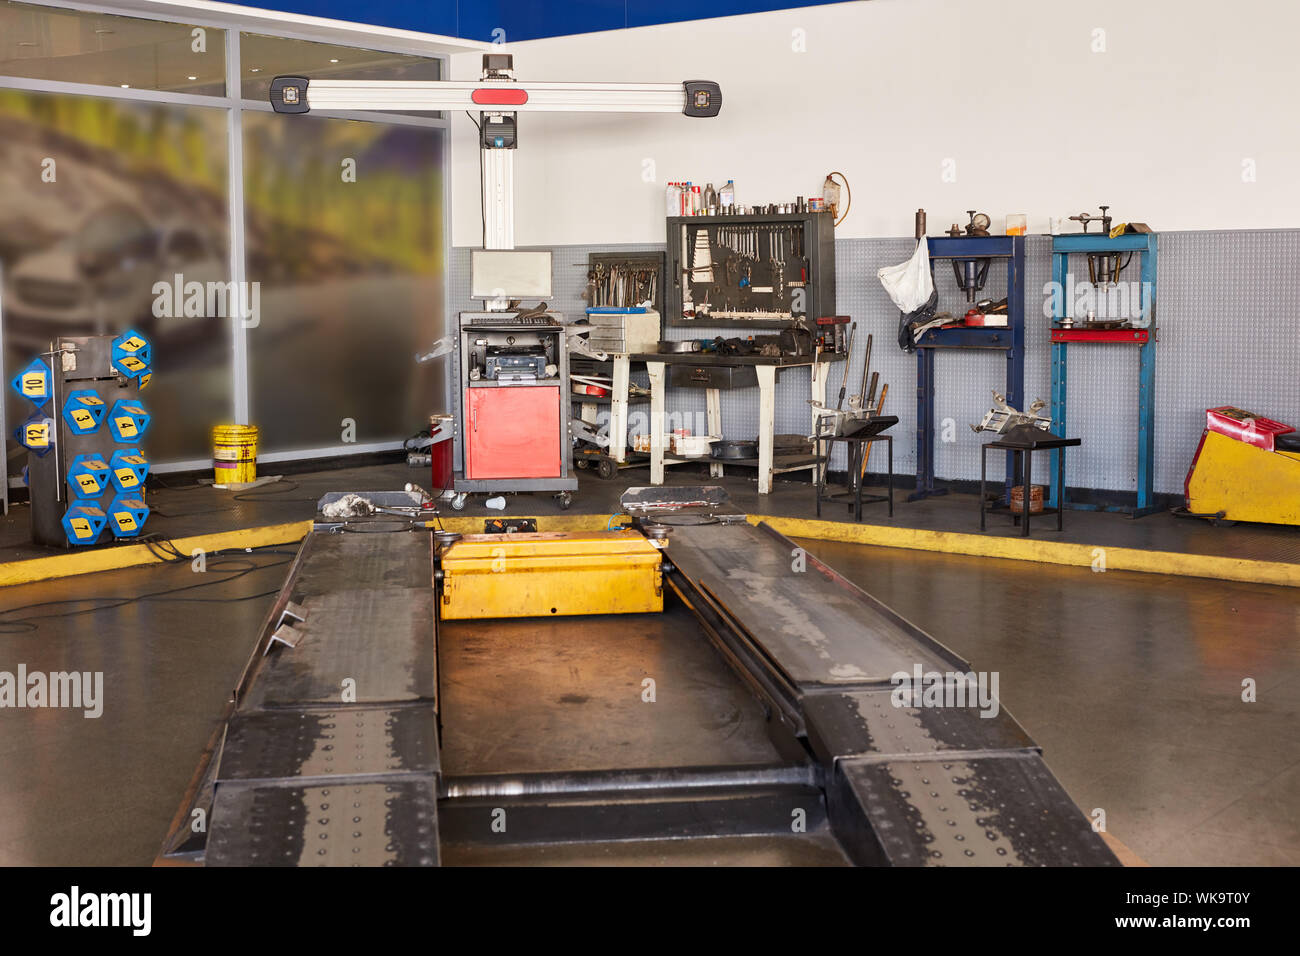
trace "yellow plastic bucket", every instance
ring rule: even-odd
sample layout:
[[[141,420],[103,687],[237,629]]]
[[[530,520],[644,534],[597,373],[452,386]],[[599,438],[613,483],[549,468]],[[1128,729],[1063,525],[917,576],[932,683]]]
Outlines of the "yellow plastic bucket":
[[[256,459],[259,430],[257,426],[230,424],[214,426],[212,433],[213,447],[214,482],[220,485],[226,485],[251,482],[256,479]]]

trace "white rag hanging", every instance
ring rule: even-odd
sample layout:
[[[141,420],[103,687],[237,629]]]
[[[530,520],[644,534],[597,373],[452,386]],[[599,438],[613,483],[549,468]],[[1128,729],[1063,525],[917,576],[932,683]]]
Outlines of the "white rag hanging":
[[[934,291],[933,279],[930,268],[927,239],[919,239],[913,255],[903,263],[878,269],[878,278],[893,301],[904,314],[910,314],[928,301]]]

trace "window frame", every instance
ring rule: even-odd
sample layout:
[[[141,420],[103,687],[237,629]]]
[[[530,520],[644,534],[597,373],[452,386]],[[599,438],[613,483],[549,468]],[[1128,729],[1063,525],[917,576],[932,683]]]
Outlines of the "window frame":
[[[332,27],[316,18],[260,10],[260,16],[214,15],[197,9],[182,19],[157,12],[110,4],[21,0],[25,4],[59,10],[158,21],[221,31],[225,42],[225,96],[147,90],[63,81],[41,80],[0,74],[0,89],[221,109],[226,115],[230,280],[239,284],[246,280],[247,259],[244,198],[243,119],[244,112],[273,112],[270,102],[242,98],[240,42],[242,32],[423,58],[439,61],[439,76],[449,76],[450,48],[462,43],[466,52],[488,47],[475,41],[446,41],[356,24],[356,28]],[[446,323],[451,312],[450,262],[452,182],[450,116],[430,117],[371,111],[330,111],[329,118],[441,129],[443,167],[441,269],[444,277],[443,318]],[[247,330],[239,319],[231,319],[232,421],[250,424],[252,413]],[[403,446],[401,441],[323,447],[261,455],[263,461],[297,460],[397,450]],[[211,466],[209,459],[160,462],[152,468],[157,473],[197,470]],[[443,407],[450,407],[450,376],[444,379]],[[436,45],[448,47],[446,51],[427,50]]]

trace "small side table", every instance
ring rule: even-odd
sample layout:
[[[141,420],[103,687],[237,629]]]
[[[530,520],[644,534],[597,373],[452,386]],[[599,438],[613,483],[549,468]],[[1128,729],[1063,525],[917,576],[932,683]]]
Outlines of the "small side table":
[[[822,502],[848,502],[855,521],[861,521],[862,503],[888,501],[889,517],[893,517],[893,436],[882,434],[860,434],[843,436],[815,435],[815,454],[821,458],[823,443],[829,443],[825,456],[827,462],[835,442],[842,442],[847,445],[848,471],[850,478],[849,490],[845,493],[825,494],[825,473],[822,467],[815,472],[816,514],[820,518]],[[887,445],[887,495],[862,495],[862,462],[866,447],[877,441],[884,441]]]
[[[1036,451],[1058,450],[1056,482],[1058,506],[1053,509],[1045,509],[1039,514],[1049,514],[1054,510],[1057,517],[1056,531],[1063,530],[1063,514],[1065,502],[1064,485],[1064,470],[1065,448],[1082,445],[1081,438],[1062,438],[1048,432],[1026,426],[1021,426],[982,446],[981,451],[980,514],[980,531],[986,530],[987,497],[986,492],[987,454],[991,449],[1015,452],[1013,472],[1020,477],[1020,483],[1023,490],[1021,515],[1012,515],[1021,525],[1021,536],[1029,535],[1032,481],[1032,454]]]

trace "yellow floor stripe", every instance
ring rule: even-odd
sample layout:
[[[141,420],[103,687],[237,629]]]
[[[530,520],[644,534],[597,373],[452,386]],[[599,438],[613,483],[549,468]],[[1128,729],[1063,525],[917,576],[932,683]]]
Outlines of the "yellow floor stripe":
[[[850,543],[1086,567],[1176,575],[1300,587],[1300,564],[1164,551],[1070,543],[1027,538],[949,532],[771,516],[750,515],[748,519],[752,524],[762,520],[787,537],[809,538]]]
[[[1300,587],[1300,564],[1185,553],[1058,542],[1039,539],[938,531],[764,515],[749,515],[750,523],[766,522],[786,536],[867,545],[1085,567],[1103,564],[1106,570],[1122,570]],[[0,587],[48,579],[151,564],[159,561],[144,545],[127,545],[0,564]],[[204,551],[283,544],[299,541],[311,528],[310,520],[176,539],[172,542],[185,555],[200,547]],[[602,531],[608,526],[610,515],[565,514],[536,517],[538,531]],[[458,533],[482,533],[484,516],[441,516],[440,527]]]
[[[1108,832],[1102,831],[1100,836],[1119,860],[1124,867],[1149,867],[1149,864],[1128,846]]]
[[[62,553],[46,557],[0,563],[0,587],[97,572],[159,563],[159,559],[145,545],[123,545],[115,547]],[[208,552],[231,548],[257,547],[298,542],[311,530],[311,520],[181,538],[171,540],[178,550],[189,556],[196,547]],[[563,514],[537,517],[538,531],[581,531],[604,530],[609,522],[610,515]],[[462,534],[483,532],[485,518],[481,516],[451,516],[440,518],[441,528]]]
[[[159,563],[160,559],[144,545],[124,545],[116,547],[72,552],[34,559],[0,563],[0,587],[56,578]],[[196,548],[208,552],[232,548],[245,548],[294,543],[302,539],[312,529],[310,520],[181,538],[170,539],[177,550],[190,556]]]

